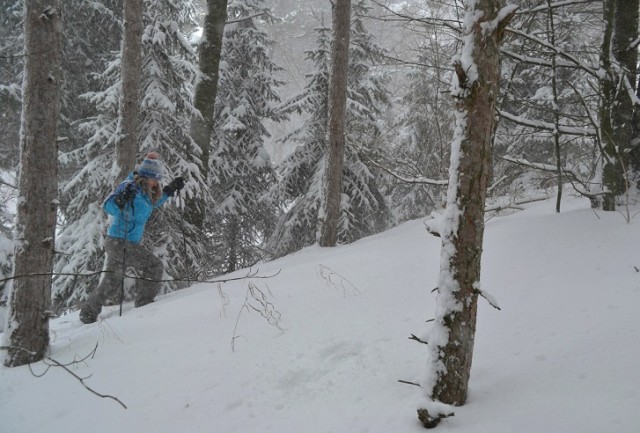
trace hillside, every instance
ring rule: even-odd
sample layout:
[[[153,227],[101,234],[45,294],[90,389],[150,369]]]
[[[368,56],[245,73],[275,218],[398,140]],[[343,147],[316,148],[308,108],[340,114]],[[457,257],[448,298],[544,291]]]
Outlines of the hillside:
[[[251,279],[256,297],[268,303],[260,305],[248,292],[248,280],[200,285],[156,299],[155,303],[137,310],[129,304],[120,318],[116,307],[105,308],[97,324],[81,325],[77,312],[52,321],[52,359],[65,364],[84,359],[67,367],[95,391],[118,398],[127,408],[110,398],[98,398],[60,366],[47,370],[42,362],[32,367],[35,378],[27,367],[0,370],[0,430],[4,433],[222,432],[263,433],[396,433],[423,432],[414,413],[422,398],[418,387],[402,384],[397,380],[420,381],[425,357],[423,346],[407,339],[411,333],[423,334],[435,309],[435,288],[439,265],[439,239],[428,235],[421,219],[349,245],[328,249],[313,247],[254,269],[266,279]],[[500,303],[500,312],[481,300],[469,401],[436,429],[440,432],[503,433],[579,432],[584,433],[638,433],[640,426],[640,272],[640,216],[627,223],[621,214],[590,210],[587,199],[568,199],[563,205],[563,213],[555,215],[553,200],[534,204],[512,215],[491,217],[486,226],[482,286]],[[272,321],[246,307],[247,298]],[[95,355],[85,359],[97,345]]]

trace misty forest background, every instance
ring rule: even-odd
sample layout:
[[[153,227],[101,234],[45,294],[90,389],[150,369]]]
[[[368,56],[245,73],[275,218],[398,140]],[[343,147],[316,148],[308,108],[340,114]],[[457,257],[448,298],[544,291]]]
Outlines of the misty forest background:
[[[185,176],[186,189],[151,220],[144,241],[165,263],[166,291],[293,252],[317,242],[326,147],[332,40],[331,2],[310,0],[228,0],[209,149],[194,141],[189,126],[200,114],[193,101],[201,69],[197,46],[208,7],[204,0],[144,0],[139,128],[136,162],[148,151],[159,151],[167,168],[167,178]],[[640,122],[635,112],[638,33],[638,1],[607,0],[523,0],[505,33],[501,67],[502,81],[493,140],[493,164],[488,206],[508,206],[538,197],[540,191],[557,194],[557,212],[562,211],[562,185],[571,185],[575,192],[590,197],[593,206],[621,210],[634,201],[638,170],[637,143]],[[421,0],[394,1],[352,0],[344,163],[338,241],[345,244],[444,208],[455,110],[449,93],[455,55],[459,50],[464,2]],[[63,19],[61,105],[59,124],[59,199],[53,287],[54,314],[71,310],[96,283],[102,265],[106,218],[100,205],[120,178],[114,157],[119,119],[123,25],[123,0],[66,0],[61,3]],[[0,18],[0,280],[11,276],[20,125],[24,49],[23,0],[4,0]],[[7,281],[0,282],[0,303],[7,303]]]

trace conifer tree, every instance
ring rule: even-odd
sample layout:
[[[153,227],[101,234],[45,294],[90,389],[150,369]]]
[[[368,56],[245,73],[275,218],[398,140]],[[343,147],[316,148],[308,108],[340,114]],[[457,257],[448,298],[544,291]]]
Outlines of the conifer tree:
[[[308,82],[302,92],[283,104],[282,110],[286,113],[304,114],[305,124],[291,132],[281,141],[298,143],[295,149],[279,166],[279,180],[269,193],[283,209],[268,245],[268,250],[277,256],[284,255],[317,242],[318,218],[320,210],[321,190],[327,134],[328,96],[331,32],[326,26],[317,27],[317,49],[307,52],[307,59],[314,63],[314,72],[308,76]],[[380,131],[378,121],[381,111],[388,105],[388,95],[383,78],[375,68],[383,53],[361,22],[366,3],[358,2],[353,6],[358,12],[353,14],[351,28],[350,61],[347,88],[346,143],[338,237],[338,242],[347,243],[381,230],[387,226],[390,217],[386,203],[378,188],[376,177],[365,163],[364,155],[375,150]]]
[[[166,274],[178,279],[196,277],[200,263],[205,255],[204,244],[199,230],[183,220],[185,197],[203,197],[206,191],[198,162],[191,162],[189,153],[194,147],[190,133],[190,119],[196,113],[191,101],[196,74],[195,53],[183,31],[194,26],[196,10],[192,2],[177,3],[167,0],[148,0],[145,24],[142,37],[143,51],[140,138],[140,156],[154,150],[162,156],[166,169],[165,184],[178,175],[185,179],[185,188],[179,196],[163,207],[162,212],[154,212],[146,232],[144,243],[163,260]],[[165,289],[175,289],[181,284],[168,284]]]
[[[19,157],[19,138],[22,91],[21,81],[23,66],[23,58],[22,54],[24,45],[22,17],[23,7],[22,0],[11,0],[0,9],[0,116],[2,120],[0,124],[0,170],[9,171],[17,166]],[[6,203],[10,198],[16,196],[16,184],[8,179],[0,179],[0,278],[9,278],[12,266],[13,248],[12,233],[14,216],[9,214]],[[5,290],[7,283],[3,281],[0,285],[0,305],[5,305],[8,292]]]
[[[262,0],[238,0],[229,2],[228,13],[229,22],[225,28],[223,58],[216,101],[216,110],[213,141],[216,145],[212,152],[209,183],[213,201],[208,217],[208,231],[216,242],[219,270],[229,272],[239,268],[252,265],[263,256],[261,247],[273,224],[273,205],[265,200],[265,193],[274,182],[274,174],[269,155],[265,148],[265,139],[270,135],[264,125],[265,120],[279,121],[284,117],[275,110],[280,100],[276,89],[283,84],[276,77],[281,68],[272,62],[268,50],[272,42],[266,32],[258,27],[258,20],[266,24],[272,19],[269,10]]]
[[[88,288],[97,286],[99,275],[87,277],[81,275],[94,273],[102,268],[103,252],[102,245],[108,217],[102,210],[102,203],[111,190],[116,180],[118,170],[115,160],[116,131],[118,118],[120,55],[107,51],[101,51],[104,57],[103,72],[92,74],[92,83],[95,89],[79,95],[78,99],[94,107],[94,114],[78,122],[76,133],[79,141],[84,143],[76,148],[61,152],[59,161],[63,175],[60,185],[61,219],[56,244],[57,256],[53,271],[58,274],[53,283],[54,311],[61,312],[83,297]],[[95,19],[102,22],[104,27],[111,30],[104,37],[102,48],[117,50],[121,43],[122,9],[121,4],[114,4],[114,9],[102,8]]]
[[[97,285],[98,277],[78,277],[77,274],[91,273],[100,269],[103,258],[102,247],[107,218],[101,207],[104,200],[117,182],[121,181],[118,175],[119,169],[114,160],[119,110],[121,54],[116,54],[107,64],[104,72],[95,76],[100,90],[86,93],[82,97],[95,105],[98,114],[79,124],[79,131],[86,137],[86,145],[61,155],[61,162],[72,170],[76,167],[74,175],[62,185],[62,194],[68,198],[57,247],[61,254],[56,264],[56,272],[63,274],[55,282],[55,300],[59,310],[71,306],[85,294],[90,287]],[[198,178],[197,166],[185,162],[185,148],[191,144],[188,131],[189,118],[194,111],[189,98],[195,76],[194,53],[181,29],[193,27],[194,8],[190,1],[180,5],[164,0],[150,0],[145,3],[146,9],[142,40],[141,114],[138,141],[140,145],[136,162],[149,150],[160,152],[168,169],[167,178],[184,174],[186,182],[185,194],[202,194],[202,183]],[[182,222],[182,209],[169,205],[149,223],[146,241],[162,257],[167,274],[178,277],[191,273],[204,253],[200,245],[199,234]],[[118,11],[113,11],[113,16],[119,21]],[[183,200],[178,199],[173,203],[182,204]]]
[[[418,54],[415,64],[410,65],[406,77],[406,83],[394,104],[398,113],[396,120],[397,128],[392,128],[396,137],[388,147],[379,149],[377,156],[382,164],[393,173],[384,184],[395,221],[402,222],[427,215],[432,211],[441,207],[445,200],[446,188],[437,184],[448,177],[449,155],[450,143],[453,130],[452,100],[447,95],[450,85],[450,77],[441,66],[444,61],[451,58],[457,38],[443,26],[434,24],[427,27],[424,40],[416,48]],[[433,7],[430,2],[431,17],[435,20],[450,13],[448,8]]]

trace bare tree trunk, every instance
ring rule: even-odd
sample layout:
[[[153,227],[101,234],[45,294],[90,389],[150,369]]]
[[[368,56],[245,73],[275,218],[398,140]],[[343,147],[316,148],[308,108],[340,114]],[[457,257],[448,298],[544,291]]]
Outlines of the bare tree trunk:
[[[15,279],[10,296],[8,326],[5,334],[6,344],[9,348],[5,362],[5,366],[17,366],[41,360],[45,356],[49,343],[49,318],[51,311],[51,276],[53,260],[57,204],[57,136],[59,112],[60,58],[62,27],[59,0],[30,0],[25,2],[24,26],[25,30],[25,54],[22,117],[20,137],[20,168],[19,193],[14,238],[14,275],[41,274],[46,276]]]
[[[499,49],[504,29],[515,13],[515,7],[504,8],[504,0],[479,0],[465,3],[464,40],[460,57],[454,64],[458,83],[452,94],[456,99],[456,127],[452,144],[451,164],[445,224],[442,228],[442,253],[438,292],[436,319],[429,341],[429,361],[426,381],[422,384],[429,399],[452,405],[462,405],[466,402],[474,345],[484,224],[484,209],[487,187],[491,171],[491,139],[495,121],[495,106],[499,91],[500,74]],[[419,418],[426,427],[434,427],[445,415],[427,404],[426,408],[417,410]]]
[[[333,10],[333,32],[334,36],[332,52],[332,67],[330,87],[329,91],[328,148],[324,178],[323,215],[320,216],[321,223],[321,234],[319,242],[322,247],[335,246],[337,241],[338,227],[342,190],[342,173],[344,162],[344,138],[349,50],[350,26],[350,0],[336,0]]]
[[[554,122],[555,126],[554,135],[554,142],[557,173],[557,188],[558,188],[556,200],[556,212],[560,213],[563,188],[562,163],[561,157],[560,134],[559,130],[560,118],[560,108],[558,102],[557,73],[557,53],[553,51],[552,58],[552,88],[554,107]],[[550,42],[552,46],[555,46],[555,29],[552,5],[551,0],[547,0],[548,10],[548,22],[550,37]]]
[[[204,23],[203,36],[198,47],[199,63],[201,76],[195,88],[194,105],[200,112],[201,117],[197,116],[191,119],[191,135],[194,142],[200,149],[200,164],[202,168],[202,176],[205,182],[208,178],[209,166],[209,160],[211,145],[210,141],[214,123],[214,108],[219,76],[219,65],[221,57],[225,24],[227,17],[227,0],[207,0],[208,10]],[[202,196],[187,200],[187,211],[185,216],[189,222],[200,228],[204,227],[205,207]],[[195,160],[197,156],[193,151],[190,159]]]
[[[604,144],[603,182],[606,192],[603,202],[603,210],[615,211],[615,198],[627,190],[627,171],[629,167],[629,155],[633,133],[633,123],[634,103],[631,96],[635,92],[637,63],[637,47],[632,47],[631,43],[638,37],[638,21],[640,2],[636,0],[603,0],[603,17],[605,24],[605,29],[601,51],[601,67],[605,72],[601,80],[602,104],[600,109],[601,139]]]
[[[142,24],[144,5],[143,0],[124,0],[124,30],[122,46],[121,72],[122,82],[122,87],[118,128],[118,135],[116,147],[116,156],[119,169],[118,182],[134,170],[138,145],[138,132],[140,113],[141,50]]]

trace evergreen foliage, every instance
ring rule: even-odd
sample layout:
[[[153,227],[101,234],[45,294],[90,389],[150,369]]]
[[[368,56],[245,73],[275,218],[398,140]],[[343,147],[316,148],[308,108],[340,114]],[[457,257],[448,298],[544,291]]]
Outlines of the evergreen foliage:
[[[386,203],[378,188],[375,176],[363,160],[365,154],[374,151],[381,133],[378,118],[390,101],[383,77],[375,67],[380,61],[384,53],[362,23],[362,16],[367,10],[365,1],[353,5],[348,83],[345,162],[343,172],[343,190],[337,242],[347,243],[384,229],[387,225],[390,217]],[[306,119],[303,125],[290,133],[281,141],[297,143],[295,148],[279,167],[279,181],[269,193],[281,207],[282,212],[268,245],[269,251],[276,256],[284,255],[316,242],[327,134],[328,87],[329,83],[331,32],[326,26],[317,27],[317,49],[306,52],[306,58],[313,62],[315,71],[307,77],[308,81],[302,92],[285,103],[282,108],[283,112],[303,114]]]
[[[116,52],[107,63],[103,73],[93,75],[99,89],[82,95],[82,99],[94,104],[97,113],[80,123],[78,130],[87,140],[83,147],[61,154],[61,163],[74,175],[61,186],[61,195],[65,204],[57,248],[61,253],[55,265],[55,272],[63,274],[54,281],[54,295],[58,311],[71,306],[84,297],[88,289],[97,285],[98,277],[77,277],[73,275],[94,272],[100,269],[103,258],[102,245],[108,218],[101,209],[102,202],[121,179],[116,179],[117,169],[114,154],[120,92],[120,53]],[[160,153],[168,170],[167,179],[184,174],[186,182],[185,194],[203,196],[202,183],[198,177],[198,167],[186,162],[184,155],[185,148],[192,145],[188,131],[190,117],[193,112],[190,97],[195,76],[194,53],[181,29],[193,27],[194,8],[190,1],[180,6],[165,0],[150,0],[145,3],[146,9],[143,38],[142,102],[140,136],[140,158],[151,149]],[[177,278],[193,272],[198,262],[205,254],[196,231],[182,222],[182,210],[168,203],[149,223],[145,243],[159,254],[164,263],[167,274]],[[121,10],[105,12],[105,16],[120,20]],[[175,289],[177,284],[167,284],[165,289]],[[117,32],[115,39],[119,40],[121,33]]]
[[[199,264],[206,255],[200,232],[193,226],[183,221],[184,195],[203,200],[206,193],[201,175],[201,167],[187,158],[194,149],[199,150],[189,134],[190,120],[195,112],[191,99],[197,71],[195,53],[183,31],[194,27],[196,11],[193,2],[176,3],[168,0],[151,0],[146,2],[145,25],[142,38],[143,46],[141,97],[140,156],[154,150],[161,155],[168,171],[165,176],[165,183],[178,176],[182,176],[186,182],[182,197],[165,204],[160,211],[155,212],[147,227],[144,242],[149,249],[156,252],[162,260],[167,274],[178,279],[198,275]],[[175,289],[179,285],[166,283],[165,289]]]
[[[13,248],[12,223],[14,217],[7,208],[7,202],[15,198],[16,193],[15,182],[15,176],[8,173],[18,164],[19,153],[18,149],[22,98],[22,76],[24,43],[22,18],[23,2],[18,0],[11,0],[0,9],[0,175],[0,278],[9,278],[12,268]],[[7,294],[5,290],[6,282],[0,282],[0,305],[5,304]]]
[[[443,205],[446,187],[417,182],[408,182],[403,179],[414,179],[427,178],[435,180],[447,179],[450,154],[450,144],[453,132],[452,100],[448,94],[450,75],[444,71],[439,66],[443,59],[449,59],[454,48],[454,38],[443,33],[438,29],[432,27],[428,29],[430,37],[418,46],[417,64],[412,66],[407,74],[407,87],[397,104],[408,109],[399,112],[397,141],[392,143],[387,147],[379,150],[381,161],[403,180],[392,177],[386,183],[387,190],[396,222],[402,222],[423,216]]]
[[[272,229],[274,216],[274,206],[265,199],[265,194],[274,181],[274,173],[269,155],[265,147],[265,139],[270,135],[264,124],[265,120],[280,121],[285,116],[275,110],[280,100],[277,90],[283,83],[275,77],[281,69],[270,58],[268,51],[273,42],[266,32],[258,27],[258,20],[267,24],[273,18],[262,0],[239,0],[230,1],[227,9],[229,22],[225,28],[220,77],[216,101],[213,140],[215,147],[212,151],[209,182],[212,195],[211,210],[208,214],[208,230],[215,244],[216,257],[214,269],[221,273],[252,265],[263,257],[262,244]]]

